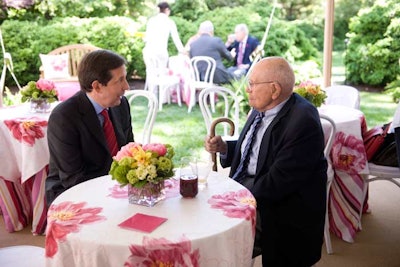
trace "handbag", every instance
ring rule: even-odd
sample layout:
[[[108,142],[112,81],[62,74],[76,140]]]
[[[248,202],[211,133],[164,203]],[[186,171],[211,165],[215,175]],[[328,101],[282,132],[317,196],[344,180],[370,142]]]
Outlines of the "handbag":
[[[386,166],[397,167],[399,166],[398,162],[397,153],[396,143],[397,142],[393,141],[388,143],[388,145],[383,145],[381,148],[372,159],[371,162],[375,163],[374,164]]]
[[[363,137],[364,141],[364,145],[367,157],[367,160],[370,161],[384,142],[388,131],[390,127],[391,123],[389,123],[382,126],[376,126],[371,129],[367,131]]]

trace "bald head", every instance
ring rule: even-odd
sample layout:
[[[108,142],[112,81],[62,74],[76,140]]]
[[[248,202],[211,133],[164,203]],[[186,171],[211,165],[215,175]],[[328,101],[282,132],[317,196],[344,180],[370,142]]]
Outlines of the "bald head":
[[[254,67],[249,76],[249,84],[246,90],[249,95],[249,105],[259,111],[263,111],[271,109],[290,97],[293,91],[295,80],[294,73],[289,63],[283,57],[269,57],[263,59],[255,64]]]
[[[292,94],[295,82],[295,76],[292,68],[288,62],[284,58],[280,57],[268,57],[259,61],[255,66],[252,73],[262,76],[260,77],[268,77],[268,79],[278,82],[282,90],[281,94],[285,99]]]

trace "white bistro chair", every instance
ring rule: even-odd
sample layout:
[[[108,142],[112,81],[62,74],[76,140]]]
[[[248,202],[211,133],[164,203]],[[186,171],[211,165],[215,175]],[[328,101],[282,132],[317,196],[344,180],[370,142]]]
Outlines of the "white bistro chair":
[[[363,198],[362,205],[364,204],[366,195],[368,190],[368,183],[379,180],[383,180],[391,182],[396,185],[400,188],[400,167],[395,167],[378,165],[368,161],[369,175],[363,175],[364,181],[363,194]],[[397,147],[397,153],[400,153],[400,144],[396,142],[400,139],[400,102],[396,109],[391,126],[393,129],[395,136],[396,143]],[[360,229],[361,227],[361,219],[363,208],[361,205],[360,214]]]
[[[325,99],[325,104],[330,105],[341,105],[357,109],[361,108],[360,107],[360,98],[359,91],[355,88],[350,86],[344,85],[335,85],[327,87],[323,90],[326,92],[327,96],[326,101]]]
[[[214,59],[210,57],[206,56],[196,56],[191,58],[191,68],[192,76],[191,74],[190,93],[190,100],[188,110],[190,113],[192,109],[196,103],[196,91],[204,89],[213,86],[213,81],[216,68],[216,63]],[[212,105],[212,110],[216,109],[215,108],[215,103],[213,99],[211,103]]]
[[[169,74],[169,70],[166,66],[162,66],[156,57],[147,53],[143,50],[143,55],[146,68],[146,74],[145,89],[150,91],[157,95],[157,89],[158,91],[158,100],[159,110],[162,110],[163,103],[166,99],[169,105],[171,102],[171,90],[176,90],[178,105],[181,106],[180,85],[180,80],[178,76]]]
[[[200,109],[202,113],[207,131],[208,135],[210,132],[211,123],[218,117],[225,117],[231,119],[234,123],[235,126],[233,139],[239,137],[239,101],[237,95],[231,90],[227,88],[218,86],[213,86],[202,90],[199,95],[199,101]],[[218,112],[219,110],[215,112],[212,111],[211,103],[215,100],[215,97],[218,97],[218,103],[221,103],[221,112]],[[228,131],[229,133],[228,125],[225,123],[223,124],[224,130],[223,135],[226,139],[229,136]]]
[[[142,137],[142,145],[150,143],[151,136],[154,123],[157,115],[158,109],[157,110],[158,103],[157,99],[154,94],[148,91],[144,90],[128,90],[130,91],[126,91],[125,95],[128,99],[131,108],[131,112],[135,109],[135,105],[133,105],[135,98],[139,97],[143,97],[147,99],[148,105],[148,112],[144,123]]]
[[[324,154],[328,162],[327,179],[327,191],[326,198],[327,196],[326,209],[325,222],[324,233],[325,243],[328,255],[333,253],[330,235],[329,226],[328,207],[329,209],[329,198],[330,188],[334,177],[334,173],[331,162],[330,155],[331,148],[336,134],[336,126],[334,121],[329,117],[325,115],[320,114],[320,118],[324,133],[325,143]]]

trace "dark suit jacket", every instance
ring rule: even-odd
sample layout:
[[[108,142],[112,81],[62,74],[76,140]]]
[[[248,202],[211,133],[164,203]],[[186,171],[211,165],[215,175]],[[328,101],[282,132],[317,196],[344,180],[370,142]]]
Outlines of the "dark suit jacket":
[[[323,153],[324,145],[324,137],[320,122],[318,111],[306,100],[297,95],[293,94],[274,119],[265,132],[261,145],[257,165],[254,184],[251,190],[257,201],[257,208],[260,213],[262,230],[262,254],[263,266],[311,266],[320,259],[323,240],[323,236],[326,202],[327,163]],[[226,160],[221,159],[221,163],[224,167],[231,165],[231,178],[239,165],[241,155],[240,148],[245,135],[256,115],[254,111],[249,117],[237,142],[233,141],[228,142],[228,151]]]
[[[247,64],[251,65],[252,63],[251,59],[250,61],[250,56],[257,47],[259,44],[259,40],[252,36],[248,36],[245,48],[243,57],[242,64]],[[234,66],[237,66],[237,60],[239,48],[239,42],[235,41],[228,47],[229,52],[230,51],[233,49],[235,49],[236,53],[236,55],[234,59]]]
[[[213,37],[207,34],[202,34],[201,36],[191,43],[190,48],[190,57],[199,56],[208,56],[213,58],[216,62],[216,69],[214,77],[214,83],[221,84],[228,83],[232,78],[231,74],[229,74],[224,65],[222,59],[224,58],[230,61],[232,60],[232,56],[225,46],[221,39],[217,37]]]
[[[90,179],[108,174],[112,159],[105,138],[104,133],[94,108],[84,91],[80,91],[72,97],[56,106],[52,112],[49,119],[47,132],[50,156],[49,170],[49,174],[46,180],[46,197],[48,206],[60,193],[77,184]],[[130,108],[127,99],[123,97],[120,105],[109,109],[110,118],[113,124],[119,148],[129,142],[133,141],[133,135],[131,123]]]

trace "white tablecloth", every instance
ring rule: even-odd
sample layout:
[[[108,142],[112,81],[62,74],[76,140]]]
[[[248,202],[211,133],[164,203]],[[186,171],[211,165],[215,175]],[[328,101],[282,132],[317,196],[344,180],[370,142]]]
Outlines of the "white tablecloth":
[[[336,135],[332,147],[330,155],[334,172],[334,177],[331,187],[329,196],[329,221],[330,231],[343,240],[349,242],[354,242],[355,233],[360,230],[360,210],[362,206],[364,181],[361,174],[369,174],[368,166],[362,134],[367,129],[364,114],[359,110],[344,106],[334,105],[326,105],[319,108],[319,112],[332,118],[336,125]]]
[[[128,203],[126,188],[121,189],[109,176],[100,177],[77,185],[62,193],[52,204],[48,212],[48,226],[46,234],[46,266],[88,266],[92,267],[99,266],[211,266],[250,266],[255,230],[255,200],[248,190],[236,182],[217,173],[213,172],[210,177],[208,187],[200,191],[194,199],[183,199],[179,193],[179,182],[173,179],[167,181],[166,198],[151,208]],[[168,219],[152,232],[148,233],[120,228],[118,224],[137,213],[162,217]]]
[[[47,140],[47,121],[50,113],[30,113],[30,103],[26,103],[18,106],[1,108],[0,111],[0,204],[7,231],[11,232],[21,230],[32,222],[32,232],[35,234],[43,233],[46,220],[46,206],[44,200],[44,183],[47,176],[47,166],[49,162],[49,154]]]

